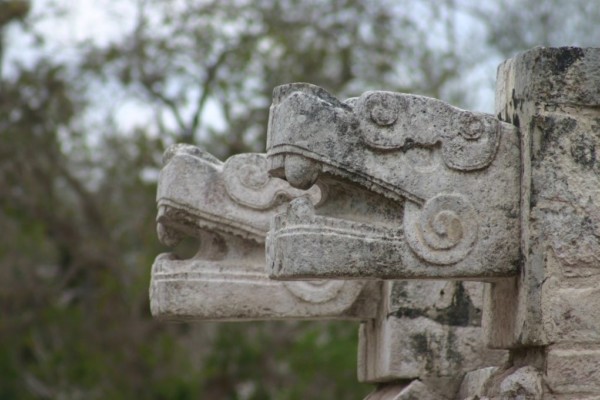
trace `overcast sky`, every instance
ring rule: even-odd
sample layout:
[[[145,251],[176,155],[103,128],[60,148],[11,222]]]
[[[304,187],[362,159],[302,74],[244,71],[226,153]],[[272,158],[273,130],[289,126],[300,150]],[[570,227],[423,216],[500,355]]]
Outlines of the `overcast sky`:
[[[104,45],[132,30],[136,22],[136,8],[137,0],[122,1],[106,0],[33,0],[32,20],[40,19],[35,24],[35,29],[46,38],[43,53],[32,46],[33,36],[24,34],[18,25],[13,24],[7,36],[8,45],[4,61],[4,72],[10,74],[10,64],[15,61],[30,63],[42,55],[53,57],[63,61],[76,61],[79,54],[77,44],[86,41],[92,41],[98,44]],[[88,122],[97,119],[97,124],[102,124],[106,112],[116,116],[117,121],[125,130],[149,120],[153,111],[148,105],[119,92],[118,84],[113,86],[108,82],[93,88],[94,96],[94,112],[85,117]],[[469,92],[472,99],[472,109],[478,111],[493,112],[493,83],[495,79],[496,67],[501,60],[492,58],[487,62],[481,64],[459,84],[472,88]],[[209,104],[205,114],[211,116],[212,124],[216,126],[221,125],[218,108]],[[456,26],[473,34],[473,21],[466,17],[458,15],[461,20]],[[63,13],[59,18],[47,18],[48,12],[55,9]],[[432,39],[437,36],[432,32]]]

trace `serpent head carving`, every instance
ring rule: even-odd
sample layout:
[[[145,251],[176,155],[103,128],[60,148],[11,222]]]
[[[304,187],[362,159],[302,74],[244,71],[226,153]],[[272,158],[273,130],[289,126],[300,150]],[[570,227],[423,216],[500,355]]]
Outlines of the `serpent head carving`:
[[[300,196],[313,205],[321,197],[317,188],[307,191],[295,189],[285,182],[268,176],[266,157],[261,154],[243,154],[234,156],[223,162],[196,147],[188,145],[175,145],[166,151],[158,184],[157,199],[158,210],[157,227],[159,239],[167,246],[175,246],[183,237],[193,237],[199,241],[197,254],[190,259],[180,260],[172,253],[165,253],[157,257],[153,266],[151,286],[151,309],[155,316],[164,319],[184,320],[189,319],[234,320],[297,318],[334,318],[361,319],[373,314],[378,297],[375,292],[370,294],[371,300],[360,301],[362,291],[374,291],[375,285],[362,282],[346,282],[338,280],[285,282],[270,281],[265,272],[264,242],[270,221],[278,210],[282,210],[285,202]]]
[[[421,96],[381,91],[371,91],[346,101],[340,101],[322,89],[308,84],[291,84],[276,88],[270,112],[267,153],[271,175],[285,179],[294,187],[308,189],[314,185],[320,187],[323,199],[302,219],[297,217],[299,199],[293,201],[285,213],[278,216],[269,234],[268,249],[272,277],[284,279],[321,276],[351,278],[478,278],[486,280],[515,274],[519,253],[518,233],[520,161],[517,128],[490,115],[462,110],[436,99]]]

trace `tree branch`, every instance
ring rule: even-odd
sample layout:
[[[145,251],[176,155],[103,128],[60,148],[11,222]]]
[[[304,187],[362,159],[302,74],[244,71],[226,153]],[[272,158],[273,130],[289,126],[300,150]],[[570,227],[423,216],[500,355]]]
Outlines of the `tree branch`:
[[[193,140],[196,131],[200,124],[200,117],[211,92],[210,87],[213,83],[221,66],[226,60],[227,56],[236,48],[232,47],[221,52],[215,61],[207,67],[205,76],[200,85],[201,94],[198,98],[188,131],[184,131],[184,139]]]

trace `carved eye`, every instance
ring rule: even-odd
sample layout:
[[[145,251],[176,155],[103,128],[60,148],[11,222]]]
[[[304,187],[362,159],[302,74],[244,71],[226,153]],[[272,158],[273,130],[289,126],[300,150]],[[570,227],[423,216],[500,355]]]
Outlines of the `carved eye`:
[[[245,186],[254,189],[259,189],[263,187],[267,184],[269,178],[266,169],[266,161],[264,161],[264,165],[248,165],[244,170],[240,171],[240,182]]]
[[[401,108],[400,99],[392,94],[385,92],[377,92],[370,95],[367,99],[365,105],[366,110],[373,122],[380,126],[388,126],[394,124],[398,118],[399,113]]]

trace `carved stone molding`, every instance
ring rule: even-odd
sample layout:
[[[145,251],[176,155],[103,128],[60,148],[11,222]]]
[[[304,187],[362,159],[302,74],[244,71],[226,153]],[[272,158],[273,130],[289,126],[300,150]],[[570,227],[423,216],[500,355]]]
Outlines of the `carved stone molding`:
[[[520,254],[519,237],[520,162],[518,134],[515,127],[490,115],[460,110],[441,101],[425,97],[391,92],[367,92],[359,97],[341,102],[321,88],[307,84],[290,84],[276,88],[270,114],[267,149],[270,174],[287,180],[295,188],[307,189],[316,184],[321,189],[322,198],[318,204],[302,198],[294,199],[285,212],[276,217],[267,241],[268,262],[271,276],[278,279],[333,278],[382,278],[386,279],[429,278],[474,279],[488,281],[517,274]]]
[[[379,283],[350,282],[344,281],[276,282],[269,279],[265,273],[264,240],[270,220],[281,207],[283,202],[302,195],[310,203],[316,203],[320,197],[318,189],[303,191],[292,188],[286,182],[268,177],[265,156],[260,154],[242,154],[231,157],[224,163],[194,146],[176,145],[166,151],[158,185],[157,202],[159,210],[157,220],[159,237],[164,244],[173,246],[186,235],[199,240],[199,251],[192,259],[180,260],[170,253],[159,255],[153,265],[150,294],[152,312],[155,317],[176,320],[196,319],[209,320],[227,320],[325,318],[362,319],[374,317],[380,296]]]

